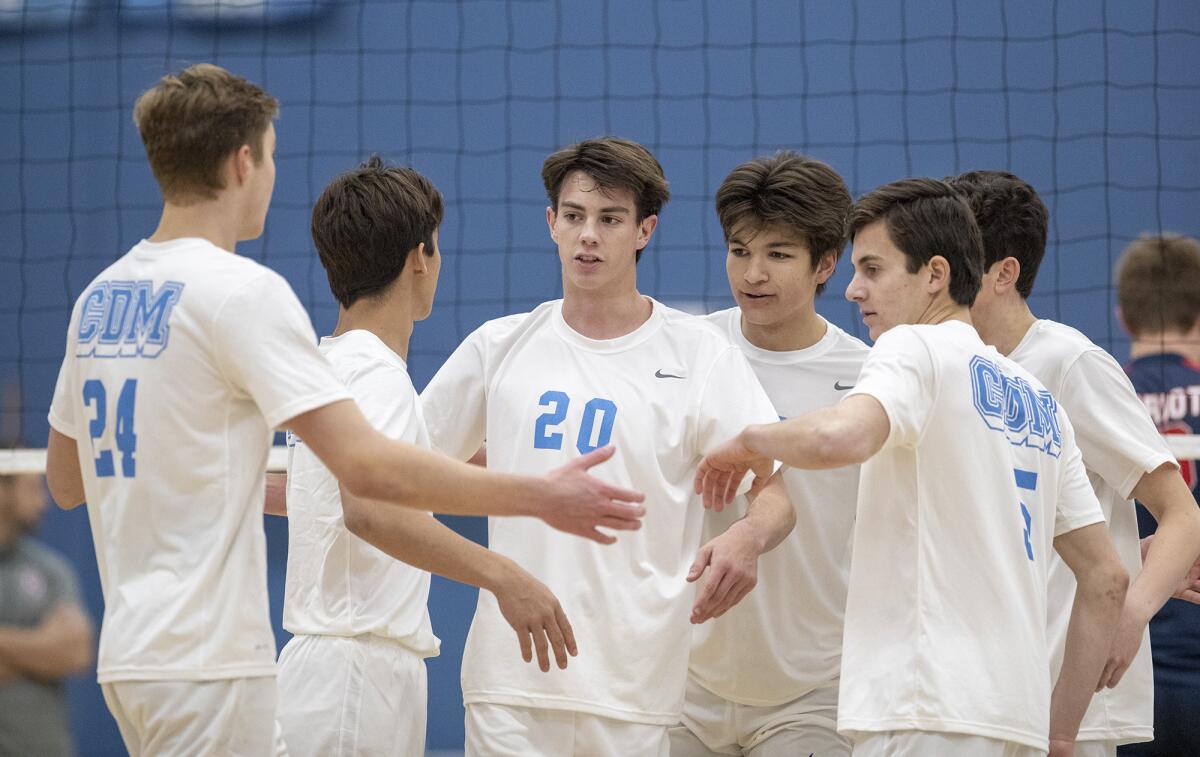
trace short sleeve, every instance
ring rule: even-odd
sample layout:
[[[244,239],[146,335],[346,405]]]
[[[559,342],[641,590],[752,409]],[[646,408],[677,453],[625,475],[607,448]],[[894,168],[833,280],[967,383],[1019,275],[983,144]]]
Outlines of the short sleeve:
[[[937,377],[935,365],[926,343],[911,328],[897,326],[882,335],[868,354],[855,387],[848,395],[868,395],[880,402],[889,420],[889,434],[883,448],[899,446],[910,447],[917,445],[933,409],[937,393]]]
[[[379,431],[390,438],[411,443],[421,443],[419,428],[420,424],[417,406],[417,397],[407,373],[400,367],[380,361],[367,367],[348,380],[351,394],[369,423]]]
[[[1102,509],[1087,475],[1079,448],[1069,421],[1059,421],[1062,423],[1064,444],[1060,458],[1059,479],[1056,503],[1055,526],[1055,537],[1105,520]]]
[[[721,352],[714,362],[697,401],[695,435],[696,454],[699,458],[721,443],[737,435],[749,425],[774,423],[780,419],[746,358],[737,347],[731,346]]]
[[[1175,462],[1124,371],[1110,355],[1100,350],[1091,350],[1082,354],[1066,373],[1059,399],[1075,429],[1077,443],[1087,469],[1099,475],[1124,498],[1128,499],[1142,476],[1165,464]]]
[[[67,336],[64,356],[56,382],[53,396],[48,414],[48,421],[51,427],[63,435],[73,439],[78,438],[74,398],[76,394],[75,386],[76,360],[73,337],[76,323],[75,313],[73,313]]]
[[[488,324],[484,324],[465,339],[442,366],[420,395],[421,406],[432,445],[443,453],[460,460],[470,459],[485,441],[486,427],[486,382],[484,354],[485,334]]]
[[[216,358],[224,375],[238,389],[246,393],[257,405],[270,427],[275,428],[298,415],[339,400],[347,399],[351,396],[317,348],[315,332],[301,304],[285,281],[273,272],[265,272],[235,289],[219,308],[214,323],[213,342]]]

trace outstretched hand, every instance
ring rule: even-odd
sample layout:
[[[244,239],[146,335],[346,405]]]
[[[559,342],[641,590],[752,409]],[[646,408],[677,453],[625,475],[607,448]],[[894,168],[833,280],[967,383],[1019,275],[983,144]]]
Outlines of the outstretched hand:
[[[706,455],[698,467],[694,481],[694,492],[702,495],[705,508],[720,511],[734,499],[747,472],[754,472],[755,482],[751,490],[752,494],[770,478],[773,468],[773,461],[748,448],[740,435],[721,444]]]
[[[598,527],[616,530],[638,530],[641,526],[641,519],[645,514],[645,508],[637,504],[644,501],[644,494],[610,485],[588,474],[591,468],[611,458],[615,452],[615,446],[609,445],[586,454],[547,474],[545,496],[537,515],[553,528],[604,544],[613,544],[617,538],[601,532]]]

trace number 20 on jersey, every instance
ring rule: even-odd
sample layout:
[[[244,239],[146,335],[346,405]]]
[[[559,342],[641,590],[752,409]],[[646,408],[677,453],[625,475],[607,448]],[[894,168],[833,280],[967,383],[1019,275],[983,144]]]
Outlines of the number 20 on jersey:
[[[617,414],[617,407],[611,400],[600,398],[591,398],[584,404],[575,445],[580,454],[585,454],[609,444]],[[571,398],[564,392],[549,389],[539,397],[539,408],[547,409],[535,420],[534,433],[534,449],[562,450],[564,434],[558,429],[567,418],[572,402]]]

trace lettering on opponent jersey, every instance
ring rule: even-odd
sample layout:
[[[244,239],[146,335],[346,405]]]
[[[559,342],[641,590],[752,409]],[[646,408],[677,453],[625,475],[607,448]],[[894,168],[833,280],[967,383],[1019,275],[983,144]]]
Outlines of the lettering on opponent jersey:
[[[84,297],[76,339],[76,357],[118,358],[135,357],[156,358],[168,346],[170,314],[180,298],[185,284],[168,280],[155,291],[151,280],[133,281],[107,281],[98,283]]]
[[[1058,404],[1047,390],[1035,390],[1029,382],[1018,376],[1008,376],[993,362],[977,355],[972,358],[970,366],[974,403],[978,413],[990,429],[1003,432],[1011,444],[1038,449],[1052,457],[1058,457],[1062,447],[1062,439],[1056,412]]]

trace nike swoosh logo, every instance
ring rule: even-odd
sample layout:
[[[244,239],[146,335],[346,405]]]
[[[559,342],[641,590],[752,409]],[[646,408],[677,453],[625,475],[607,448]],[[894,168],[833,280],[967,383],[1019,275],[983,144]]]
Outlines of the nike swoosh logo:
[[[834,389],[838,391],[843,391],[848,390],[854,388],[855,385],[843,385],[838,381],[835,380]]]
[[[661,369],[658,369],[654,375],[658,378],[663,378],[684,379],[684,376],[663,373]]]

